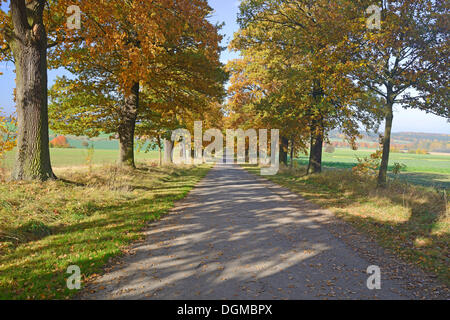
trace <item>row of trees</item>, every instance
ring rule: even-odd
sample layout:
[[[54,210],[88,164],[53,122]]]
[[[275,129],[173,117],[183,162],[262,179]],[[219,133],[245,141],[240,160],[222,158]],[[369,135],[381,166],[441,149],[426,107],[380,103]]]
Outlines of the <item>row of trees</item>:
[[[344,133],[349,143],[354,144],[362,125],[367,129],[376,129],[384,119],[383,155],[378,181],[381,188],[385,185],[389,157],[394,106],[419,109],[450,118],[448,102],[449,10],[447,2],[442,0],[379,1],[382,12],[380,29],[367,28],[367,9],[373,4],[373,0],[245,0],[241,2],[239,19],[240,27],[230,46],[241,53],[241,58],[229,63],[225,71],[219,61],[220,26],[210,24],[207,18],[211,11],[206,0],[125,0],[105,1],[83,0],[10,0],[10,12],[0,11],[0,60],[14,61],[16,69],[16,99],[18,128],[17,153],[13,177],[18,180],[55,178],[50,164],[48,126],[60,133],[93,136],[105,133],[113,135],[120,141],[120,163],[134,168],[135,138],[151,139],[166,150],[169,160],[173,144],[168,140],[171,130],[183,127],[192,128],[195,120],[204,120],[207,126],[222,127],[224,118],[222,102],[227,71],[232,74],[226,113],[226,125],[235,128],[281,128],[281,161],[287,162],[287,152],[311,149],[308,173],[321,172],[323,147],[331,130],[338,129]],[[70,77],[59,77],[51,90],[47,91],[47,71],[48,67],[68,69]],[[67,22],[67,8],[74,4],[81,9],[81,28],[69,28]]]
[[[367,27],[367,8],[373,5],[373,1],[357,0],[264,0],[245,0],[241,2],[239,19],[240,27],[230,47],[241,52],[241,57],[226,66],[232,74],[230,91],[232,95],[229,105],[232,123],[250,127],[269,126],[282,128],[282,147],[281,160],[286,162],[289,143],[292,150],[306,148],[309,141],[310,157],[308,173],[321,172],[322,150],[329,131],[338,128],[344,133],[350,143],[354,143],[362,123],[366,129],[374,129],[383,119],[385,123],[382,160],[378,181],[380,187],[385,186],[389,157],[394,106],[419,109],[450,118],[448,62],[449,53],[448,2],[435,0],[380,1],[379,5],[382,9],[380,30]]]
[[[14,61],[16,70],[16,84],[15,97],[18,121],[17,154],[12,177],[17,180],[43,180],[55,178],[50,164],[49,145],[49,111],[48,98],[50,98],[50,127],[58,132],[94,136],[104,133],[116,135],[120,142],[120,164],[134,167],[134,145],[136,133],[140,136],[155,137],[160,141],[168,134],[169,130],[182,126],[189,126],[196,119],[204,119],[211,122],[220,121],[220,102],[224,95],[224,85],[226,75],[219,61],[221,37],[219,33],[220,26],[211,24],[207,19],[212,10],[206,0],[160,0],[156,1],[132,0],[99,1],[89,0],[69,1],[63,0],[11,0],[9,12],[0,11],[0,59]],[[47,86],[47,68],[65,67],[70,73],[71,77],[60,77],[48,93]],[[81,9],[81,28],[69,28],[67,22],[67,8],[75,4]]]

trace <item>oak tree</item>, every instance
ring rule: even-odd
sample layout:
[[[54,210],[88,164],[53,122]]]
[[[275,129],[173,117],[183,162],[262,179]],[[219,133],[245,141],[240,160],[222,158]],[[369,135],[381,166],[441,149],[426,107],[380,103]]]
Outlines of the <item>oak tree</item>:
[[[0,10],[0,60],[9,59],[14,61],[16,77],[15,99],[17,112],[17,125],[18,129],[16,158],[13,171],[13,179],[20,180],[46,180],[55,177],[51,167],[49,148],[48,115],[47,88],[47,49],[48,43],[47,32],[44,18],[45,0],[10,0],[10,11],[7,13]]]

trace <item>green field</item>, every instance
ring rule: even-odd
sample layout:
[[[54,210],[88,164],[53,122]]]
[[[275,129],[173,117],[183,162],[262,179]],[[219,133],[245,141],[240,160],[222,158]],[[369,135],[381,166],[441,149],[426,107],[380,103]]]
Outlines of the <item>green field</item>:
[[[390,170],[396,162],[404,164],[408,167],[397,178],[407,181],[411,183],[450,189],[450,155],[424,155],[392,153],[390,159]],[[360,150],[356,151],[338,148],[334,153],[324,153],[323,158],[323,162],[325,169],[351,169],[357,162],[357,157],[363,158],[368,156],[374,151],[366,150]],[[51,149],[51,159],[53,167],[57,168],[86,165],[87,150],[81,148],[77,149]],[[112,164],[116,162],[118,158],[118,150],[95,149],[92,163],[95,165]],[[148,153],[140,152],[136,152],[136,161],[141,162],[158,159],[159,155],[158,151],[152,151]],[[7,156],[6,163],[6,168],[11,168],[14,160],[14,152],[10,152]],[[308,156],[304,155],[296,159],[299,165],[308,165]],[[395,177],[391,173],[390,177]]]
[[[86,149],[55,149],[50,149],[52,166],[56,168],[61,167],[81,166],[86,164],[88,153]],[[113,164],[118,160],[119,152],[118,150],[112,150],[94,149],[92,164],[96,165],[107,164]],[[137,161],[145,161],[158,159],[160,154],[156,151],[152,151],[148,153],[140,152],[136,152],[135,156]],[[14,160],[14,151],[7,154],[6,163],[6,168],[11,168]]]
[[[407,168],[399,176],[400,179],[413,183],[428,186],[435,186],[439,188],[450,188],[450,155],[423,155],[396,153],[391,153],[390,160],[390,171],[395,162],[407,165]],[[343,149],[339,148],[333,153],[323,153],[323,164],[325,168],[351,169],[357,162],[357,157],[361,158],[369,156],[374,151],[366,150],[361,150],[355,151],[348,149]],[[308,165],[308,156],[301,156],[296,161],[301,165]]]

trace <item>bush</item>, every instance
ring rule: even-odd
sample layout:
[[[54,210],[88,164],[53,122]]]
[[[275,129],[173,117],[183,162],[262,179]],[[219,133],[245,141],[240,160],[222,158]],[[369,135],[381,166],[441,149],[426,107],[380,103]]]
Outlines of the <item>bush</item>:
[[[352,169],[354,174],[360,177],[372,177],[376,176],[378,168],[379,168],[382,155],[382,152],[383,151],[379,150],[374,153],[370,155],[370,157],[361,158],[357,158],[358,164]]]
[[[401,173],[401,171],[405,170],[408,167],[405,164],[401,163],[394,163],[394,167],[393,167],[392,171],[394,175],[397,175]]]
[[[59,136],[50,141],[50,147],[55,148],[71,148],[71,147],[67,140],[65,136]]]
[[[428,153],[428,151],[424,149],[417,149],[416,152],[416,154],[421,155],[427,155]]]
[[[427,155],[428,153],[428,151],[427,150],[418,148],[419,149],[414,150],[414,149],[409,150],[408,154],[409,153],[412,154],[423,155]]]
[[[335,151],[335,147],[332,145],[327,145],[325,149],[325,152],[328,153],[334,153]]]
[[[11,151],[16,145],[16,119],[13,117],[5,117],[0,114],[0,181],[4,180],[6,175],[6,170],[3,162],[5,158],[7,152]]]

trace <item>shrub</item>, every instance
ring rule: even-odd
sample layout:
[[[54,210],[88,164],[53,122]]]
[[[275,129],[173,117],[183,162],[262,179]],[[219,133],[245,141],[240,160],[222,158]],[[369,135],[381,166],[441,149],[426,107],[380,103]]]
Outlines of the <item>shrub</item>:
[[[59,136],[50,141],[50,146],[54,148],[71,148],[71,147],[67,140],[65,136]]]
[[[423,155],[427,155],[428,153],[428,151],[427,150],[418,148],[419,149],[410,149],[408,153],[412,154]]]
[[[325,149],[325,152],[328,153],[334,153],[335,151],[335,147],[332,145],[327,145]]]
[[[92,167],[94,155],[95,150],[94,148],[94,144],[91,144],[91,146],[88,142],[86,148],[87,154],[86,152],[85,162],[87,166],[88,166],[90,171],[92,170]]]
[[[370,157],[361,158],[357,157],[358,164],[352,169],[354,174],[361,177],[374,177],[377,173],[377,169],[379,168],[382,155],[382,152],[383,151],[379,150],[374,153],[369,156]]]
[[[427,155],[428,153],[428,151],[424,149],[417,149],[416,152],[416,154],[421,155]]]
[[[394,175],[397,175],[401,173],[401,171],[405,170],[408,167],[405,164],[401,163],[394,163],[394,167],[393,167],[392,171]]]
[[[5,117],[0,114],[0,180],[4,180],[4,176],[6,175],[6,170],[3,163],[7,152],[11,151],[16,145],[16,119],[13,117]]]

